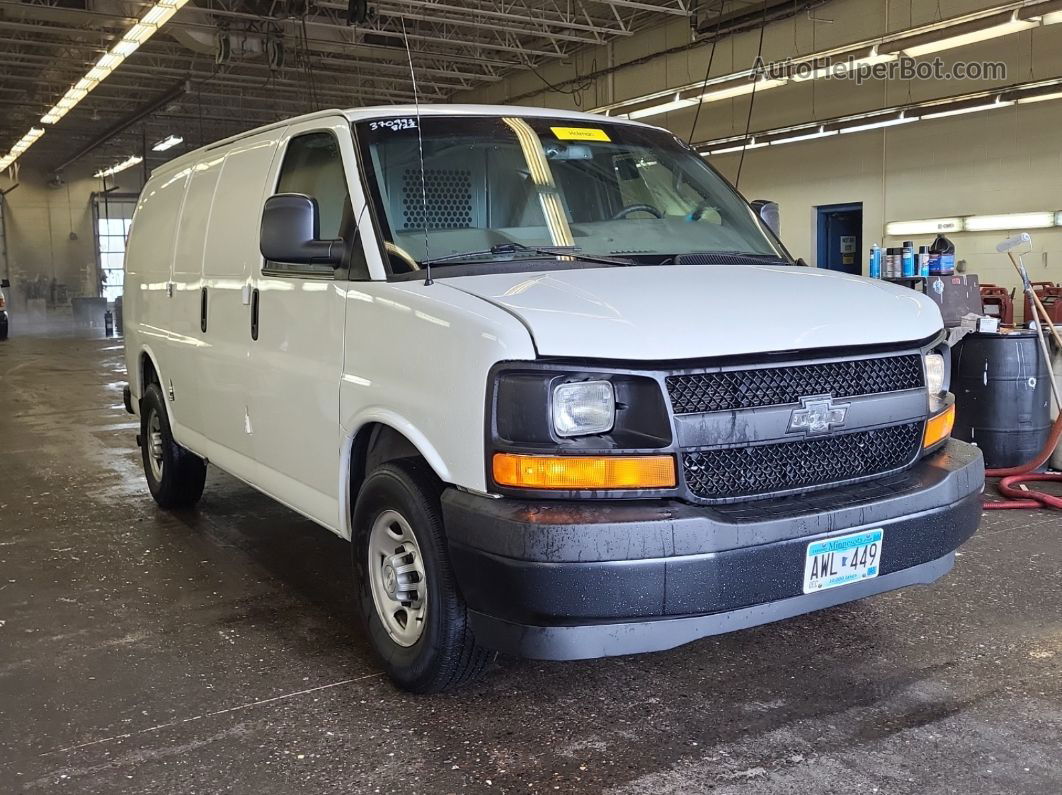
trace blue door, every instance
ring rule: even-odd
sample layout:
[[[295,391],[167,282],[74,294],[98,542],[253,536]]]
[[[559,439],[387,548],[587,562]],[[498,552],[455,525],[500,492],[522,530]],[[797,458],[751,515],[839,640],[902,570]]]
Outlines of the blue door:
[[[818,267],[859,275],[863,270],[861,253],[863,249],[862,237],[863,211],[861,202],[817,207]]]

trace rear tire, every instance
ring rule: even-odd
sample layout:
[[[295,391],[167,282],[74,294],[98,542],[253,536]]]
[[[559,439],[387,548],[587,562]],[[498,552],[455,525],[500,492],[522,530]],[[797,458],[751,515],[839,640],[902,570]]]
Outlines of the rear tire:
[[[206,461],[177,444],[173,438],[162,392],[158,384],[152,383],[146,389],[140,403],[141,425],[141,448],[144,470],[150,491],[157,504],[163,509],[179,509],[191,507],[197,503],[204,490],[206,471]]]
[[[360,490],[354,511],[352,549],[359,606],[371,643],[396,686],[413,693],[435,693],[455,689],[483,675],[492,654],[477,644],[468,623],[467,608],[456,587],[442,523],[438,482],[428,465],[416,459],[402,459],[380,465],[369,474]]]

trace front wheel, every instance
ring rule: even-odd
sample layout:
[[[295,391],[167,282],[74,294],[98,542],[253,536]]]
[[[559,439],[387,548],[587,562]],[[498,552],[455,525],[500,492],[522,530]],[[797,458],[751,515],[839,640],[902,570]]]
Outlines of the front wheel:
[[[149,384],[140,403],[141,424],[140,443],[145,474],[151,494],[159,506],[165,509],[189,508],[199,501],[204,488],[207,462],[180,446],[173,438],[161,389],[158,384]]]
[[[414,458],[384,463],[368,475],[357,499],[354,514],[353,562],[358,588],[360,610],[373,645],[393,681],[403,689],[420,694],[448,691],[479,677],[485,669],[491,654],[477,644],[468,624],[466,605],[457,590],[448,556],[438,498],[438,486],[428,466]]]

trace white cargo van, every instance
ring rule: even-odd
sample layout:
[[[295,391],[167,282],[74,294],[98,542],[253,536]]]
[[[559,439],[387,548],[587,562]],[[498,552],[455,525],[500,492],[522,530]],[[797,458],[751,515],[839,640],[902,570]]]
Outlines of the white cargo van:
[[[325,111],[256,130],[179,157],[156,170],[138,200],[126,257],[125,308],[130,411],[140,416],[144,468],[152,495],[163,508],[189,508],[201,495],[209,462],[353,542],[353,567],[368,632],[389,674],[403,688],[423,692],[450,688],[479,674],[493,650],[546,659],[573,659],[658,650],[941,577],[978,524],[984,465],[976,448],[948,439],[953,410],[941,318],[933,302],[908,288],[798,265],[746,202],[688,146],[667,131],[633,122],[541,109],[452,105]]]

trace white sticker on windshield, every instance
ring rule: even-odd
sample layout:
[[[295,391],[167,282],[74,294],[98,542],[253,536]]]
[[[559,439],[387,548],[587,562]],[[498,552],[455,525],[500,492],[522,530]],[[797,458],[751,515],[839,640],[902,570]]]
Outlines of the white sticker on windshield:
[[[417,128],[416,119],[408,117],[375,121],[370,122],[370,130],[375,131],[383,129],[387,129],[393,132],[400,130],[413,129]]]

